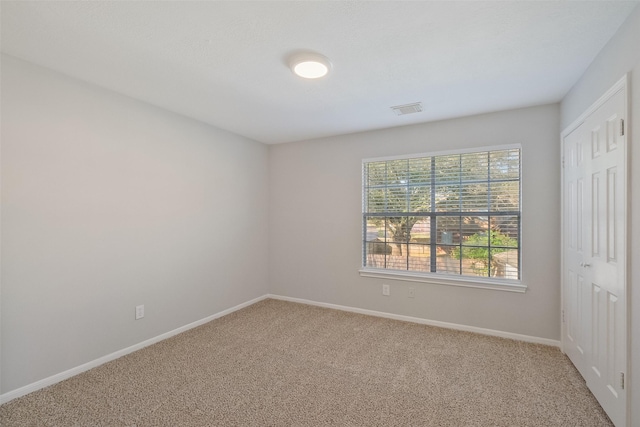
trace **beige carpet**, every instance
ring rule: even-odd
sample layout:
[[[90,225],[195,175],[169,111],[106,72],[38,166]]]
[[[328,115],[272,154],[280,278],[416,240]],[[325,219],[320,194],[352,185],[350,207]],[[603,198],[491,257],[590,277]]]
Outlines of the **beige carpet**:
[[[318,426],[611,426],[610,422],[568,359],[555,348],[274,300],[265,300],[254,305],[94,369],[70,379],[0,406],[0,425],[7,426]]]

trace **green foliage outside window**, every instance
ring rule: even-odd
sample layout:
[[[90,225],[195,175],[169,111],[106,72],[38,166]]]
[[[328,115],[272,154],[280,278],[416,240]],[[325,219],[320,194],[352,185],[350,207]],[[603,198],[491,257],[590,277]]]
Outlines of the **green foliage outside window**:
[[[483,261],[488,261],[489,257],[489,233],[483,232],[469,236],[462,245],[462,257],[465,259],[471,259]],[[490,231],[492,255],[502,252],[504,252],[517,247],[517,240],[503,234],[496,230]],[[460,259],[461,251],[459,247],[455,247],[452,252],[452,256],[456,259]]]
[[[493,257],[491,263],[489,261],[489,233],[485,232],[480,232],[470,236],[463,242],[462,249],[459,247],[452,249],[451,256],[456,259],[460,259],[462,254],[463,259],[473,261],[471,267],[475,273],[481,276],[492,275],[494,270],[496,272],[497,264]],[[491,247],[491,253],[492,257],[499,253],[515,249],[517,246],[517,240],[503,234],[496,230],[490,231]]]

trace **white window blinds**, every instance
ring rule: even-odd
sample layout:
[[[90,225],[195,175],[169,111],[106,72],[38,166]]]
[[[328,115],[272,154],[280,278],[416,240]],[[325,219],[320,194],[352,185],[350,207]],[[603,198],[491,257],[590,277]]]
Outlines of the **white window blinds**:
[[[363,266],[373,268],[510,279],[520,280],[520,148],[397,159],[369,161],[363,162]]]

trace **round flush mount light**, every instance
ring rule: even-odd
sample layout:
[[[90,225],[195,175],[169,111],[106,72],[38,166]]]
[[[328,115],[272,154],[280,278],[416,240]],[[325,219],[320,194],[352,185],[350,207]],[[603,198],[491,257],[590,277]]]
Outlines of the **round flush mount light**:
[[[300,53],[292,56],[289,61],[289,66],[294,73],[300,77],[308,79],[315,79],[323,77],[331,70],[331,62],[324,56],[316,53],[306,52],[304,53]]]

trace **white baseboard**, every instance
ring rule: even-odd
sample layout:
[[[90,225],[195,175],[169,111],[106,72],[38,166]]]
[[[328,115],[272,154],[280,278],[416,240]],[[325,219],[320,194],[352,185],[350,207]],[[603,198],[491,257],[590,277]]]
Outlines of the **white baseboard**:
[[[446,322],[432,320],[377,311],[333,304],[319,302],[303,299],[282,296],[269,294],[268,298],[300,303],[310,305],[334,309],[385,318],[404,321],[438,327],[487,335],[527,342],[552,346],[560,348],[560,341],[544,338],[525,335],[502,331],[483,328]]]
[[[268,298],[268,295],[267,294],[222,311],[202,319],[136,344],[73,368],[3,394],[0,395],[0,405],[22,396],[49,386],[116,359],[191,329],[251,305]]]

